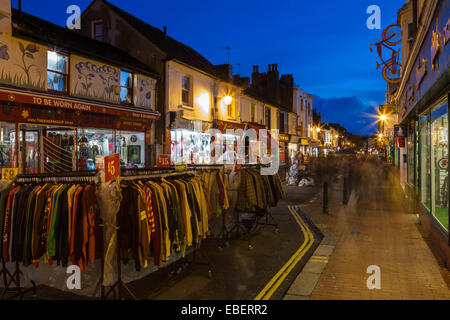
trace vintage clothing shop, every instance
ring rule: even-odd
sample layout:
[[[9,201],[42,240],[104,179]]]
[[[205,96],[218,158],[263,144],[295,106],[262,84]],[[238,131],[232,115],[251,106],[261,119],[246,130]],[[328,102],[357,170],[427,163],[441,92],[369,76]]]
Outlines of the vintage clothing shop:
[[[16,90],[0,88],[0,168],[19,168],[19,174],[53,173],[95,169],[95,156],[106,156],[119,153],[121,157],[121,166],[131,168],[144,167],[149,165],[148,149],[151,142],[152,121],[159,119],[159,114],[152,111],[133,110],[129,107],[87,102],[80,99],[76,99],[43,94],[37,94]]]

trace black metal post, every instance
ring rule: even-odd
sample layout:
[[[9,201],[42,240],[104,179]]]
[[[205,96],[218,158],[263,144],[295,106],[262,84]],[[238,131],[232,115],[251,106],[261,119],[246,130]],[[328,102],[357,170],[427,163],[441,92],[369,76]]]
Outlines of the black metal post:
[[[324,214],[328,214],[328,183],[329,182],[325,181],[323,187],[323,212]]]

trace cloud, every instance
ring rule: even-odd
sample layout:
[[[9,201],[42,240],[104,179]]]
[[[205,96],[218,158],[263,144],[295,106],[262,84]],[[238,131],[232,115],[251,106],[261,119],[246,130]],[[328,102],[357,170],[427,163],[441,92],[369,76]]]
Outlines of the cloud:
[[[314,105],[317,110],[321,112],[322,116],[322,122],[331,122],[338,123],[347,129],[349,132],[362,135],[366,135],[370,134],[376,130],[376,118],[374,117],[377,113],[377,107],[375,103],[366,104],[357,97],[347,97],[331,98],[327,99],[316,96],[314,98]]]

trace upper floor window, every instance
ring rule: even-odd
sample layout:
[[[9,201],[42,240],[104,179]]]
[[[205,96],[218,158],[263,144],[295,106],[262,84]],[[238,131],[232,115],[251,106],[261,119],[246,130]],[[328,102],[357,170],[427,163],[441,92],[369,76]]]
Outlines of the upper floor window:
[[[285,114],[281,112],[279,112],[278,115],[278,128],[280,133],[284,133],[285,131]]]
[[[133,74],[129,72],[125,71],[122,70],[120,74],[120,86],[121,90],[120,91],[120,95],[121,103],[130,104],[132,103],[133,89]]]
[[[68,92],[68,74],[69,56],[65,54],[50,50],[48,51],[47,86],[48,90],[66,93]]]
[[[182,101],[183,105],[191,106],[192,105],[191,101],[192,93],[192,82],[190,77],[188,76],[183,76],[182,79]]]
[[[268,106],[265,110],[265,123],[268,130],[272,129],[271,128],[271,110]]]
[[[95,21],[93,22],[92,23],[92,38],[99,41],[103,41],[103,34],[104,30],[103,25],[103,21]]]
[[[251,122],[253,122],[254,123],[256,119],[255,120],[256,116],[255,118],[256,114],[256,105],[253,103],[251,103]]]
[[[227,105],[227,117],[233,119],[234,117],[234,110],[233,103],[231,103]]]

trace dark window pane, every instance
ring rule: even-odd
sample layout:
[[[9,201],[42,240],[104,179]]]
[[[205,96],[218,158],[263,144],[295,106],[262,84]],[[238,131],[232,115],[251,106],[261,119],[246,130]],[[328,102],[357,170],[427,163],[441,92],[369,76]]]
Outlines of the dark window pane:
[[[190,104],[189,97],[189,91],[183,90],[182,91],[182,100],[183,104],[189,105]]]
[[[48,72],[48,89],[51,90],[65,92],[66,90],[66,77],[63,75],[49,71]]]
[[[103,23],[101,22],[95,22],[93,26],[93,30],[94,38],[98,39],[103,37]]]
[[[183,77],[182,80],[182,88],[185,90],[189,91],[190,89],[190,81],[189,77]]]

